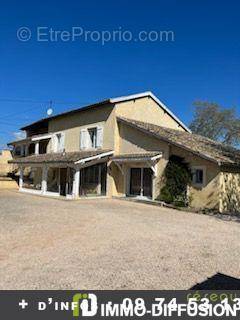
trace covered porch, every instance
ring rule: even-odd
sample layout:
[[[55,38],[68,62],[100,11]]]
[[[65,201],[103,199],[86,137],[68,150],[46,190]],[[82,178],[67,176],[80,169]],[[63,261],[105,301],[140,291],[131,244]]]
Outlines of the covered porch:
[[[147,199],[154,200],[157,186],[155,182],[158,174],[158,169],[157,171],[159,161],[162,157],[162,152],[144,152],[146,153],[130,154],[122,154],[111,158],[112,162],[116,165],[120,172],[123,183],[122,184],[122,190],[123,196],[130,197],[141,199]]]
[[[114,153],[111,151],[93,151],[91,152],[81,152],[55,153],[35,156],[36,155],[14,160],[12,161],[18,164],[20,172],[19,181],[19,191],[24,192],[48,196],[53,196],[58,197],[62,196],[72,200],[81,197],[106,195],[107,171],[107,163],[110,157]]]

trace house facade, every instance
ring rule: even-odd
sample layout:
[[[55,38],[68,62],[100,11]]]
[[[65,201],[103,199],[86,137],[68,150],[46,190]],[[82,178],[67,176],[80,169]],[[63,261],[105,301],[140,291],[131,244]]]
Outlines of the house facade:
[[[158,200],[164,183],[164,171],[171,155],[175,155],[183,158],[189,165],[192,171],[192,182],[189,186],[189,193],[192,199],[191,206],[198,208],[214,208],[222,212],[232,210],[237,211],[239,207],[238,193],[239,189],[240,156],[238,150],[226,147],[209,139],[193,134],[151,91],[139,94],[110,99],[101,102],[37,121],[22,128],[26,133],[26,139],[9,143],[13,149],[12,153],[14,158],[11,162],[18,165],[20,174],[19,183],[19,191],[54,196],[62,196],[72,199],[89,196],[123,197],[128,196]],[[234,192],[230,186],[234,183]]]

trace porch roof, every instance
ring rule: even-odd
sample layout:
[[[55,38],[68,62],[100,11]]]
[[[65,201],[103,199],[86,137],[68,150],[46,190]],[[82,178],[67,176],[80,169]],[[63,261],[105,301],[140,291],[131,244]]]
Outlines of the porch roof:
[[[96,150],[94,151],[83,151],[73,152],[55,153],[51,153],[35,155],[14,159],[9,161],[9,163],[13,163],[22,165],[27,164],[37,164],[58,163],[74,163],[78,162],[82,160],[84,163],[84,160],[89,161],[90,161],[98,156],[99,156],[99,158],[110,156],[113,152],[110,150]]]
[[[131,154],[122,154],[115,156],[112,157],[111,160],[118,162],[138,161],[145,161],[154,160],[162,157],[162,153],[158,151],[155,152],[135,153]]]

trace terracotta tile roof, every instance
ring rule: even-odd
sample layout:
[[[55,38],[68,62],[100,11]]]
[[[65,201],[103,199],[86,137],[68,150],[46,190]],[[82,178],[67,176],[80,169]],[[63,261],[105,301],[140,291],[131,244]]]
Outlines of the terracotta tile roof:
[[[54,163],[74,163],[80,160],[94,156],[107,152],[112,150],[98,150],[96,151],[80,151],[76,152],[56,153],[51,153],[35,155],[14,159],[10,161],[8,162],[10,163],[25,164],[33,164]]]
[[[169,143],[185,149],[195,154],[211,161],[213,161],[223,166],[240,166],[240,150],[223,144],[199,135],[186,132],[178,130],[168,128],[140,121],[132,120],[126,118],[118,117],[118,121],[121,121],[131,126],[143,131]]]
[[[161,154],[161,152],[157,151],[155,152],[150,152],[140,153],[126,154],[122,154],[115,156],[114,156],[110,159],[115,160],[123,160],[140,159],[138,160],[144,159],[148,159],[157,156]]]

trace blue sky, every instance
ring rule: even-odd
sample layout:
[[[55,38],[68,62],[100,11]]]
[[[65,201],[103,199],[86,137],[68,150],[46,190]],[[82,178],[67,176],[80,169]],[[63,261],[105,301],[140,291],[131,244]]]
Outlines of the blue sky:
[[[238,1],[177,0],[119,1],[50,1],[6,1],[1,4],[0,21],[0,148],[4,147],[7,141],[14,139],[14,133],[23,125],[46,116],[46,111],[49,105],[48,101],[53,100],[53,109],[56,113],[107,98],[152,90],[184,123],[189,124],[192,118],[192,103],[196,100],[205,100],[218,103],[227,107],[236,106],[239,112],[240,98],[240,40],[239,34],[240,26],[239,17],[240,5]],[[38,27],[71,32],[71,27],[80,27],[87,31],[100,31],[107,30],[111,32],[115,30],[131,31],[134,36],[141,30],[152,31],[170,30],[174,32],[174,41],[165,42],[155,41],[108,42],[103,46],[100,41],[90,41],[85,42],[80,39],[74,42],[69,41],[39,42],[36,37]],[[19,41],[16,34],[19,27],[28,27],[32,33],[32,38],[28,41]]]

